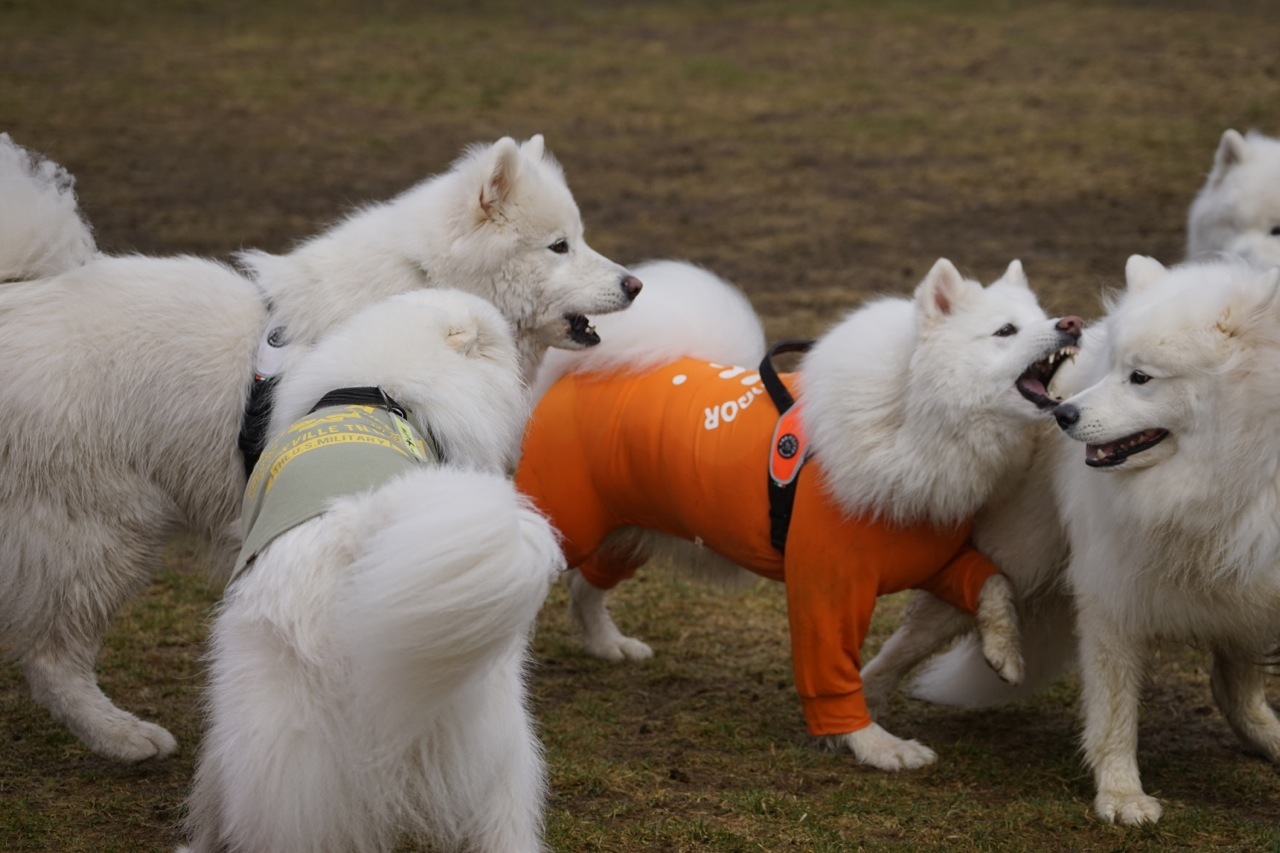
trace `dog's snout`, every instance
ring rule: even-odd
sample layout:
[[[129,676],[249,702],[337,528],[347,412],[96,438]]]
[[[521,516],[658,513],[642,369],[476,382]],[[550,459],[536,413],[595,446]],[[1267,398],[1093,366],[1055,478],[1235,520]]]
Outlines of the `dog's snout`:
[[[1074,405],[1068,403],[1064,403],[1055,407],[1052,412],[1060,428],[1065,431],[1076,424],[1080,418],[1080,410]]]
[[[1073,315],[1060,318],[1056,324],[1056,328],[1066,333],[1075,339],[1079,339],[1082,334],[1083,328],[1083,321],[1078,317]]]
[[[633,275],[627,274],[621,281],[621,286],[628,300],[633,301],[640,292],[643,286],[641,281]]]

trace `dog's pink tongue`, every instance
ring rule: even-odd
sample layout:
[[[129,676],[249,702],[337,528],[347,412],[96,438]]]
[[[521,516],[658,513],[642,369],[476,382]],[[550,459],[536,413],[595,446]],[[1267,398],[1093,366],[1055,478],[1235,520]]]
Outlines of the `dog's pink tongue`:
[[[1029,392],[1038,396],[1047,396],[1047,388],[1037,379],[1028,377],[1019,380],[1019,386]]]

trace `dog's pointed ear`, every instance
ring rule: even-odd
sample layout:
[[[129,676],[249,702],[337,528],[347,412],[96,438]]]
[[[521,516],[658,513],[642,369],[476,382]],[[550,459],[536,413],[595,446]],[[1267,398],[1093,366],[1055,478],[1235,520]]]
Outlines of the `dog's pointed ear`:
[[[1273,268],[1261,274],[1256,283],[1258,295],[1251,301],[1240,304],[1229,304],[1223,311],[1215,325],[1218,330],[1229,337],[1235,337],[1257,323],[1275,324],[1278,320],[1273,316],[1280,301],[1276,298],[1280,288],[1280,268]]]
[[[504,137],[492,145],[485,157],[482,183],[479,192],[479,205],[482,217],[490,221],[502,219],[503,209],[510,197],[519,170],[520,150],[516,142],[511,137]]]
[[[1001,277],[1000,281],[1009,285],[1021,287],[1025,289],[1029,289],[1029,283],[1026,275],[1020,260],[1014,259],[1010,263],[1005,272]]]
[[[453,326],[448,329],[445,339],[446,346],[464,356],[471,356],[479,344],[479,332],[477,327],[472,325]]]
[[[915,302],[923,318],[930,324],[952,313],[955,309],[968,295],[969,284],[950,261],[941,257],[933,266],[915,292]]]
[[[1168,269],[1153,258],[1136,254],[1129,257],[1125,269],[1127,288],[1130,292],[1137,293],[1146,289],[1151,285],[1168,274]]]
[[[1210,185],[1215,186],[1219,184],[1231,170],[1246,160],[1249,153],[1249,144],[1246,138],[1234,129],[1228,129],[1223,133],[1215,155],[1214,164],[1209,179]]]
[[[536,161],[543,159],[545,152],[545,141],[542,134],[536,134],[520,145],[522,152],[531,159]]]

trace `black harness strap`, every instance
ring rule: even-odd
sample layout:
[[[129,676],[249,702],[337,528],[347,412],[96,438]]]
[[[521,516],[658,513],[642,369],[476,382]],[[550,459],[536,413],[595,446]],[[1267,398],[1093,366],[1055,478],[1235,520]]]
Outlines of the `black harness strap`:
[[[273,405],[274,390],[279,379],[279,375],[268,377],[255,376],[238,437],[238,447],[244,459],[246,477],[251,476],[265,446],[267,429]],[[329,392],[309,411],[313,413],[322,407],[340,405],[370,405],[382,408],[402,418],[407,418],[406,410],[378,386],[361,386],[336,389]]]
[[[779,428],[775,433],[770,453],[770,463],[768,475],[768,488],[771,544],[780,552],[784,552],[802,459],[789,478],[782,482],[775,477],[772,462],[775,453],[790,460],[799,450],[799,438],[795,433]],[[759,373],[762,383],[778,411],[780,419],[795,405],[795,399],[780,378],[772,362],[773,356],[791,353],[804,353],[809,351],[814,342],[809,340],[784,340],[771,347],[760,364]]]
[[[246,479],[250,476],[265,446],[266,433],[272,407],[274,388],[278,381],[279,376],[263,377],[255,375],[246,404],[237,443],[244,460]]]
[[[325,394],[308,413],[313,413],[324,407],[346,405],[362,405],[379,407],[401,418],[407,418],[407,411],[393,399],[379,386],[357,386],[335,389]]]

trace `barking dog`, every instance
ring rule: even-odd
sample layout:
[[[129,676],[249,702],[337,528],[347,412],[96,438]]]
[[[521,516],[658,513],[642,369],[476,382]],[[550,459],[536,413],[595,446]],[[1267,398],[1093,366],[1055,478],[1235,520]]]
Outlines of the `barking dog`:
[[[822,338],[785,385],[799,396],[799,429],[779,439],[779,419],[755,369],[708,362],[708,334],[750,350],[760,327],[732,288],[705,272],[670,264],[641,269],[650,287],[641,313],[620,316],[606,327],[607,344],[583,358],[562,378],[547,376],[524,442],[516,482],[559,528],[570,567],[571,606],[593,652],[606,657],[646,657],[649,646],[618,631],[605,609],[606,591],[644,563],[652,532],[694,542],[753,572],[786,583],[796,678],[810,732],[850,749],[860,761],[884,769],[914,768],[935,760],[934,752],[916,742],[900,740],[873,722],[862,698],[858,656],[877,594],[924,587],[980,618],[993,666],[1011,681],[1021,676],[1007,584],[990,563],[966,545],[971,518],[1007,473],[1027,461],[1032,424],[1053,404],[1045,389],[1058,362],[1073,352],[1082,327],[1078,318],[1045,319],[1017,262],[990,288],[965,279],[944,259],[934,266],[912,299],[884,299],[860,309]],[[807,435],[812,459],[800,469],[785,552],[771,541],[767,462],[774,442],[796,461],[805,458],[792,441]],[[563,371],[565,358],[546,368]]]
[[[493,307],[468,294],[439,290],[398,295],[363,311],[304,355],[281,381],[271,444],[248,488],[245,546],[213,628],[207,729],[194,783],[189,824],[196,851],[378,851],[391,849],[405,832],[429,839],[446,850],[538,851],[545,786],[540,750],[524,705],[523,664],[534,619],[562,560],[553,531],[500,474],[513,459],[528,408],[509,331]]]
[[[251,252],[243,258],[252,280],[220,264],[194,258],[105,257],[95,254],[89,230],[77,214],[66,173],[0,139],[0,281],[0,348],[0,453],[0,643],[20,662],[34,697],[95,752],[131,762],[170,753],[177,745],[168,731],[117,708],[97,686],[94,670],[96,651],[113,615],[162,563],[165,549],[175,532],[190,531],[213,545],[214,564],[228,566],[238,544],[233,528],[246,478],[237,440],[255,375],[280,356],[287,375],[293,351],[322,338],[329,328],[382,297],[423,288],[456,287],[492,301],[515,330],[523,375],[531,377],[546,346],[582,348],[598,341],[587,316],[626,307],[639,290],[639,281],[586,245],[579,213],[559,167],[536,136],[521,146],[510,139],[468,150],[450,169],[386,203],[370,206],[283,256]]]

